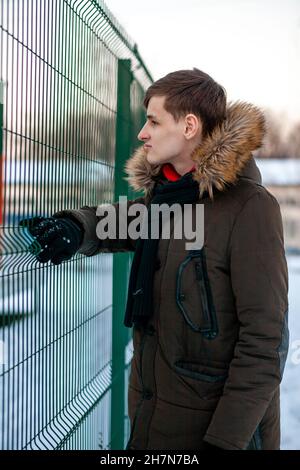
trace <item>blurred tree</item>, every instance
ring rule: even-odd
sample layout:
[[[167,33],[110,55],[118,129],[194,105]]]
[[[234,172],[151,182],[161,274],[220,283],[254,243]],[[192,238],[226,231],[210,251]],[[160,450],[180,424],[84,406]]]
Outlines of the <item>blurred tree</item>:
[[[266,135],[264,139],[262,147],[253,154],[257,158],[300,158],[300,122],[296,123],[285,132],[284,125],[286,125],[286,117],[281,115],[276,115],[270,111],[265,111],[266,123]]]
[[[289,133],[287,137],[287,147],[288,151],[287,152],[289,157],[292,158],[300,158],[300,122],[299,122],[294,125],[294,126]]]

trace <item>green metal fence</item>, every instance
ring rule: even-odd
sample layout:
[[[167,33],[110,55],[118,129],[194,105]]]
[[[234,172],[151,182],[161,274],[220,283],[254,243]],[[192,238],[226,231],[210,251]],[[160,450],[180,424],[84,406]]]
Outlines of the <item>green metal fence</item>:
[[[105,254],[89,257],[78,254],[60,265],[40,264],[25,250],[30,241],[18,227],[19,219],[36,215],[50,216],[58,210],[115,201],[120,193],[132,197],[124,180],[123,165],[137,144],[136,134],[143,121],[142,98],[152,79],[139,54],[136,46],[102,2],[87,0],[0,0],[0,39],[1,43],[0,70],[0,147],[1,151],[0,170],[0,266],[1,270],[0,285],[0,449],[123,449],[127,441],[129,428],[127,413],[127,386],[131,355],[131,331],[122,326],[131,256],[125,253]]]

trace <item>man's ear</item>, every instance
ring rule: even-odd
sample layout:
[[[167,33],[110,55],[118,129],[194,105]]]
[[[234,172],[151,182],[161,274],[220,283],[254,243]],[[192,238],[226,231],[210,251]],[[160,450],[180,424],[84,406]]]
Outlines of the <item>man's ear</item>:
[[[199,118],[194,114],[190,113],[185,116],[185,137],[189,140],[193,138],[197,135],[202,136],[202,122],[200,118]]]

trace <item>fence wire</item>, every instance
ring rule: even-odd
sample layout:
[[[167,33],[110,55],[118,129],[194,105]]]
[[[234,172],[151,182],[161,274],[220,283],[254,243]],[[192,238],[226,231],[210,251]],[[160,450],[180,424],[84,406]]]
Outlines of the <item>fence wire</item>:
[[[39,264],[26,248],[32,242],[17,225],[20,219],[37,215],[48,217],[60,209],[73,208],[113,201],[118,193],[129,191],[121,183],[123,164],[136,145],[136,134],[144,118],[142,100],[144,91],[153,81],[139,53],[137,47],[102,1],[89,0],[0,0],[0,185],[0,314],[0,449],[90,449],[123,448],[128,431],[126,396],[130,358],[130,336],[119,320],[123,309],[131,257],[126,254],[101,254],[92,258],[77,254],[70,260],[59,265]],[[130,74],[127,110],[122,103],[122,80]],[[129,144],[122,154],[116,147],[125,131],[129,136]],[[115,336],[124,338],[124,355],[117,354],[114,346]],[[115,287],[121,278],[122,283],[116,294]]]

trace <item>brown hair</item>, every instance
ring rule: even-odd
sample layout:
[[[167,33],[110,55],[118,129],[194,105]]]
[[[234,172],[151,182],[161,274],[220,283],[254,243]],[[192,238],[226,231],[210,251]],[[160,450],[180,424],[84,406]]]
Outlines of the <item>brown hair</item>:
[[[203,126],[203,137],[210,135],[215,127],[221,124],[226,117],[226,90],[216,82],[207,74],[196,68],[192,70],[181,70],[170,73],[155,82],[147,89],[143,104],[147,110],[150,99],[154,96],[164,96],[166,97],[164,106],[165,110],[171,114],[176,122],[182,117],[189,113],[193,113],[201,119]]]

